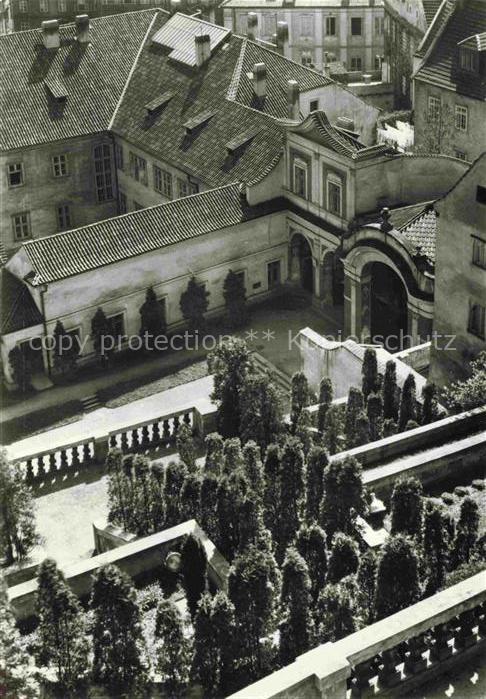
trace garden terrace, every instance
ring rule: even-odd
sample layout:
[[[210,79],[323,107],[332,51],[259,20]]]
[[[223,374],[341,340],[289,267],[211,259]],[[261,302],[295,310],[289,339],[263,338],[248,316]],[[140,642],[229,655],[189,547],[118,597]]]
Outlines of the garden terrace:
[[[298,699],[304,696],[308,699],[345,699],[350,696],[356,699],[380,695],[392,696],[409,692],[434,678],[465,663],[471,656],[484,652],[486,645],[486,578],[483,572],[474,576],[336,642],[324,644],[298,657],[295,662],[232,695],[229,699],[247,699],[252,696],[261,699]]]

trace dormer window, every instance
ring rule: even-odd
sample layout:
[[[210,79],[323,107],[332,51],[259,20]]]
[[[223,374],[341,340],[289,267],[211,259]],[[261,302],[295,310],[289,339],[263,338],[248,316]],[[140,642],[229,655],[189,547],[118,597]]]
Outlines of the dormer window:
[[[307,199],[307,195],[308,185],[307,180],[308,172],[306,163],[298,159],[293,162],[293,189],[294,193],[303,198]]]
[[[467,72],[472,72],[476,73],[479,72],[479,56],[478,52],[474,51],[473,49],[461,47],[459,51],[459,59],[460,69]]]

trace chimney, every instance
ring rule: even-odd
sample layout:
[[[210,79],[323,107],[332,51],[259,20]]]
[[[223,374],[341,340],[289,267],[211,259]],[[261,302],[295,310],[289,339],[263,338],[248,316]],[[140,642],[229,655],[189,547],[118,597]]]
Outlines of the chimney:
[[[194,41],[195,39],[195,47],[196,63],[197,67],[201,67],[205,63],[208,61],[211,55],[210,42],[210,38],[209,34],[204,34],[200,35],[196,35]]]
[[[284,56],[288,54],[289,40],[289,34],[288,23],[285,21],[279,21],[277,24],[277,48]]]
[[[59,21],[55,19],[51,20],[43,21],[41,25],[43,43],[45,48],[49,50],[52,49],[58,49],[60,46]]]
[[[256,96],[263,99],[266,95],[266,73],[267,75],[266,67],[264,63],[255,63],[253,71],[253,88]]]
[[[295,121],[299,121],[300,117],[300,91],[298,82],[295,80],[288,80],[287,85],[287,98],[288,114],[289,118]]]
[[[89,17],[86,13],[82,15],[77,15],[75,20],[76,28],[76,39],[79,44],[89,44],[90,40],[90,22]]]
[[[256,36],[257,29],[258,23],[258,18],[257,14],[253,12],[249,12],[247,18],[247,37],[252,40],[254,40]]]

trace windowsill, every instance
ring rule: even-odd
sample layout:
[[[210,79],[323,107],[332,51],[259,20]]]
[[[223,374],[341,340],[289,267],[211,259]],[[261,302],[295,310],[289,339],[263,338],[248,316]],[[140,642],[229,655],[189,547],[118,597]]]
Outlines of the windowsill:
[[[25,186],[25,183],[20,183],[22,184],[13,185],[9,184],[8,187],[9,191],[11,189],[17,189],[21,188]]]

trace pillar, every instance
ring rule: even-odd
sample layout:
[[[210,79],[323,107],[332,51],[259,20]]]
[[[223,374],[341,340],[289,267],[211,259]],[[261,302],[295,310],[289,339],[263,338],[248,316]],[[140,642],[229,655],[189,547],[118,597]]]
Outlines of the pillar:
[[[331,252],[325,256],[320,268],[321,276],[321,298],[326,305],[333,305],[333,257]]]
[[[312,256],[313,274],[313,291],[314,295],[317,299],[321,299],[321,266],[319,262]]]
[[[298,241],[294,238],[290,244],[289,276],[289,282],[296,284],[300,284],[301,280],[301,269],[300,250],[300,246]]]

